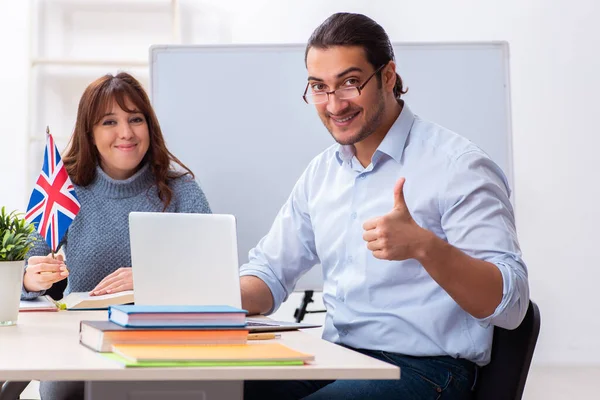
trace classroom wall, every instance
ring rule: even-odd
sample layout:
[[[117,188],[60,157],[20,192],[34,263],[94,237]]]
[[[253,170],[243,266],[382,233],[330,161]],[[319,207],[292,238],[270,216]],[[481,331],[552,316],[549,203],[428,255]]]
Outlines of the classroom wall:
[[[25,149],[26,143],[25,132],[27,112],[28,74],[27,62],[28,58],[28,1],[22,1],[0,0],[0,207],[4,205],[10,210],[17,209],[24,210],[25,189],[30,186],[25,182]]]
[[[600,30],[596,22],[600,15],[600,3],[590,0],[521,0],[487,1],[467,0],[393,1],[369,0],[301,0],[291,1],[263,0],[231,0],[215,2],[228,16],[228,33],[221,42],[256,43],[305,42],[311,32],[325,17],[338,10],[364,12],[382,24],[394,41],[462,41],[507,40],[511,47],[511,62],[515,196],[518,229],[524,255],[529,267],[532,297],[540,306],[542,314],[542,330],[534,362],[538,364],[600,364],[600,346],[598,341],[600,304],[594,293],[600,276],[596,254],[598,236],[596,227],[600,220],[598,203],[599,187],[595,180],[593,158],[600,144],[595,122],[598,106],[600,54],[596,43]],[[20,208],[30,186],[21,173],[25,125],[26,87],[26,2],[0,1],[0,43],[3,50],[0,66],[0,204]]]

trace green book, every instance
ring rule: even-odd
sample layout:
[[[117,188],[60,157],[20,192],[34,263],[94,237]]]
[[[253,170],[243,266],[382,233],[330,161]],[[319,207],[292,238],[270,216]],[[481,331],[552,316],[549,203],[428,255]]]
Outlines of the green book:
[[[113,353],[99,353],[106,358],[118,362],[126,367],[131,368],[160,367],[212,367],[235,366],[297,366],[304,365],[304,362],[300,360],[296,361],[212,361],[148,361],[136,362],[130,361]]]

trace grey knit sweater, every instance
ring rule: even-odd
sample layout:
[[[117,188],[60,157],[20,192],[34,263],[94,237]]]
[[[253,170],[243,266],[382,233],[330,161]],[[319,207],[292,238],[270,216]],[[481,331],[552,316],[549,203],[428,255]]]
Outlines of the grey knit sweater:
[[[90,291],[106,276],[121,267],[131,267],[131,262],[128,217],[131,211],[161,212],[164,206],[158,197],[158,192],[150,169],[148,164],[127,180],[114,180],[108,176],[98,166],[95,180],[86,187],[75,186],[75,190],[81,204],[81,209],[70,226],[62,242],[66,258],[66,264],[69,271],[68,283],[65,293]],[[205,196],[197,183],[188,175],[171,180],[170,185],[174,195],[166,212],[195,213],[211,213],[210,208]],[[50,254],[50,248],[42,238],[38,236],[38,240],[27,257]],[[32,299],[45,292],[28,292],[23,288],[22,299]]]

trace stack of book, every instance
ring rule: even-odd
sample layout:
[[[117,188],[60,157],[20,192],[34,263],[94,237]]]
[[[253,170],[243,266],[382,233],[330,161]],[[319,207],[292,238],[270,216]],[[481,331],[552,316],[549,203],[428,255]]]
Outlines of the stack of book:
[[[145,306],[122,305],[109,307],[109,321],[82,321],[80,325],[80,343],[95,351],[101,352],[103,356],[118,362],[127,367],[238,366],[270,366],[301,365],[315,358],[311,355],[298,352],[276,342],[249,343],[245,319],[247,311],[227,306]]]

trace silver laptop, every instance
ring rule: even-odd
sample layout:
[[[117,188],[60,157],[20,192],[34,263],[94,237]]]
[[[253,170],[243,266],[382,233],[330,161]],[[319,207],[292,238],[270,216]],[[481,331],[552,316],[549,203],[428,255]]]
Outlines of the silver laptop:
[[[135,305],[229,305],[241,309],[241,296],[239,280],[236,222],[233,215],[169,213],[133,212],[129,214],[129,224]],[[321,325],[247,318],[249,332],[280,331],[317,327]]]
[[[233,215],[133,212],[129,216],[129,223],[135,304],[140,305],[226,305],[241,308],[236,228],[236,220]]]

